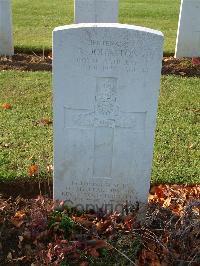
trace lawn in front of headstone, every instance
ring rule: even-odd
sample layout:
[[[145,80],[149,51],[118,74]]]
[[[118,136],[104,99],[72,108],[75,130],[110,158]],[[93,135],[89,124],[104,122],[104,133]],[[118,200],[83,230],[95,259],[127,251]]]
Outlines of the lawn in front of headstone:
[[[47,174],[47,167],[52,164],[52,156],[53,152],[52,143],[52,113],[51,104],[52,100],[51,87],[51,73],[47,72],[29,72],[5,71],[0,73],[0,85],[1,89],[0,94],[1,103],[0,114],[0,147],[1,151],[0,156],[0,180],[10,180],[21,177],[28,178],[30,171],[30,166],[34,164],[39,166],[39,176],[44,179]],[[163,76],[161,82],[155,146],[154,151],[154,156],[152,178],[152,183],[182,183],[186,184],[199,183],[198,152],[197,148],[198,144],[198,100],[200,96],[199,87],[199,79],[174,76]],[[12,109],[5,109],[1,106],[6,103],[11,104]]]
[[[53,28],[59,25],[69,24],[73,23],[73,9],[74,7],[73,0],[65,0],[53,1],[45,0],[41,1],[37,0],[32,1],[24,0],[13,0],[13,18],[14,40],[16,50],[27,51],[35,51],[45,49],[51,49],[51,36]],[[179,6],[180,5],[179,0],[169,1],[171,0],[142,0],[138,1],[134,0],[119,0],[119,22],[133,25],[137,25],[159,30],[163,32],[165,37],[164,53],[174,53],[176,37],[176,33],[178,24]],[[29,15],[31,10],[31,16]]]
[[[47,165],[52,161],[52,155],[53,151],[52,146],[52,130],[51,119],[52,115],[51,108],[51,74],[47,72],[37,72],[33,73],[29,72],[9,71],[0,73],[0,84],[1,90],[0,94],[1,104],[8,102],[11,104],[11,109],[0,108],[1,117],[0,130],[1,134],[0,139],[0,147],[1,151],[0,156],[0,179],[11,179],[23,176],[27,176],[29,171],[28,167],[35,164],[40,159],[40,171],[45,173]]]

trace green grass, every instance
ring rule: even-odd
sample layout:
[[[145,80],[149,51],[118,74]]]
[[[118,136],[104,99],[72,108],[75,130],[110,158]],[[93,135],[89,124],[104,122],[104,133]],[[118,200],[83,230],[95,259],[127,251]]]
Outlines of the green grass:
[[[163,32],[165,37],[164,52],[168,54],[174,53],[175,48],[176,36],[177,29],[178,23],[179,9],[180,1],[176,0],[170,1],[172,0],[121,0],[120,3],[119,15],[119,19],[120,23],[134,24],[135,25],[143,26],[159,30]]]
[[[73,19],[73,0],[36,0],[32,1],[26,0],[13,0],[13,16],[14,36],[14,40],[15,46],[18,50],[35,51],[40,50],[44,48],[49,50],[51,47],[52,30],[57,26],[72,23]]]
[[[154,182],[174,183],[178,182],[183,183],[200,183],[200,161],[199,136],[200,110],[199,101],[200,97],[199,82],[199,78],[185,78],[170,76],[166,77],[162,77],[162,82],[159,105],[155,146],[153,170],[152,176]]]
[[[51,48],[51,35],[54,27],[61,25],[73,23],[73,0],[36,0],[32,1],[26,0],[13,0],[13,14],[14,36],[15,48],[19,51],[34,51],[41,50],[44,48],[48,50]],[[122,23],[133,24],[148,27],[162,31],[165,36],[165,44],[164,49],[165,53],[173,53],[175,48],[175,43],[177,27],[180,1],[176,0],[120,0],[119,11],[119,22]]]
[[[40,171],[43,172],[46,170],[46,166],[51,162],[52,164],[52,125],[48,126],[41,126],[37,124],[37,121],[43,118],[51,118],[51,77],[50,73],[44,72],[31,73],[10,71],[6,72],[0,72],[0,98],[1,104],[8,101],[12,106],[12,110],[4,110],[0,108],[0,157],[0,178],[6,179],[27,176],[29,167],[35,160],[40,166]]]
[[[41,170],[44,174],[47,165],[52,163],[52,126],[41,126],[34,122],[44,118],[52,118],[51,101],[51,73],[47,72],[26,72],[6,71],[0,73],[0,106],[5,102],[9,102],[12,106],[12,110],[4,110],[0,108],[0,179],[13,179],[17,177],[26,177],[28,173],[28,168],[34,160],[39,164]],[[198,78],[184,78],[172,76],[163,76],[162,81],[159,106],[158,119],[152,178],[152,182],[167,183],[199,183],[200,179],[200,168],[198,168],[198,146],[199,106],[198,106],[200,95]]]

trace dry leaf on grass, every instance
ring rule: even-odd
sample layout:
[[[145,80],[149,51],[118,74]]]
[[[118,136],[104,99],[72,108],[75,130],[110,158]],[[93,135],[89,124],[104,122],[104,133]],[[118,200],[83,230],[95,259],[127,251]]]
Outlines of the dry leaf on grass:
[[[51,125],[52,124],[52,120],[51,120],[47,118],[43,118],[39,120],[34,123],[36,125],[40,126],[44,126]]]
[[[33,164],[29,166],[28,172],[30,177],[38,175],[39,171],[39,166],[35,164]]]
[[[12,108],[11,104],[7,103],[3,103],[2,106],[3,109],[6,110],[12,109]]]

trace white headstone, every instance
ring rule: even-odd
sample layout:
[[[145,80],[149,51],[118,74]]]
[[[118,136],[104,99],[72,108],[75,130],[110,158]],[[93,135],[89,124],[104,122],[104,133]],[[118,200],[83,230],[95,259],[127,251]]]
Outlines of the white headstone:
[[[75,16],[75,23],[114,23],[118,21],[118,0],[75,0],[74,12]]]
[[[177,34],[176,47],[175,56],[176,58],[181,57],[199,57],[200,55],[200,0],[182,0],[181,5],[179,19],[178,29]]]
[[[6,55],[10,56],[14,54],[13,40],[12,33],[12,17],[11,4],[11,0],[0,0],[0,55]]]
[[[146,203],[149,190],[153,150],[154,135],[160,79],[162,52],[163,36],[160,32],[145,28],[114,23],[112,24],[77,24],[55,28],[53,35],[53,69],[54,103],[54,199],[66,200],[68,204],[85,208],[108,208],[112,205],[114,209],[125,202],[133,203],[137,201]]]

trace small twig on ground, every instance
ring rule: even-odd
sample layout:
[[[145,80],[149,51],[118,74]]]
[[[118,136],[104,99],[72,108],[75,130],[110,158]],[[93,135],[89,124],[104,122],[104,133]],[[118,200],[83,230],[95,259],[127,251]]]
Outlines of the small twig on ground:
[[[44,61],[45,57],[45,49],[43,45],[43,53],[42,58]]]
[[[40,56],[38,56],[33,50],[32,52],[36,57],[40,58]]]
[[[130,262],[134,265],[136,266],[136,264],[126,255],[116,248],[111,245],[113,249],[114,249],[120,254],[124,257]]]
[[[197,253],[196,253],[191,260],[188,265],[188,266],[192,264],[192,262],[194,262],[195,257],[199,254]]]

